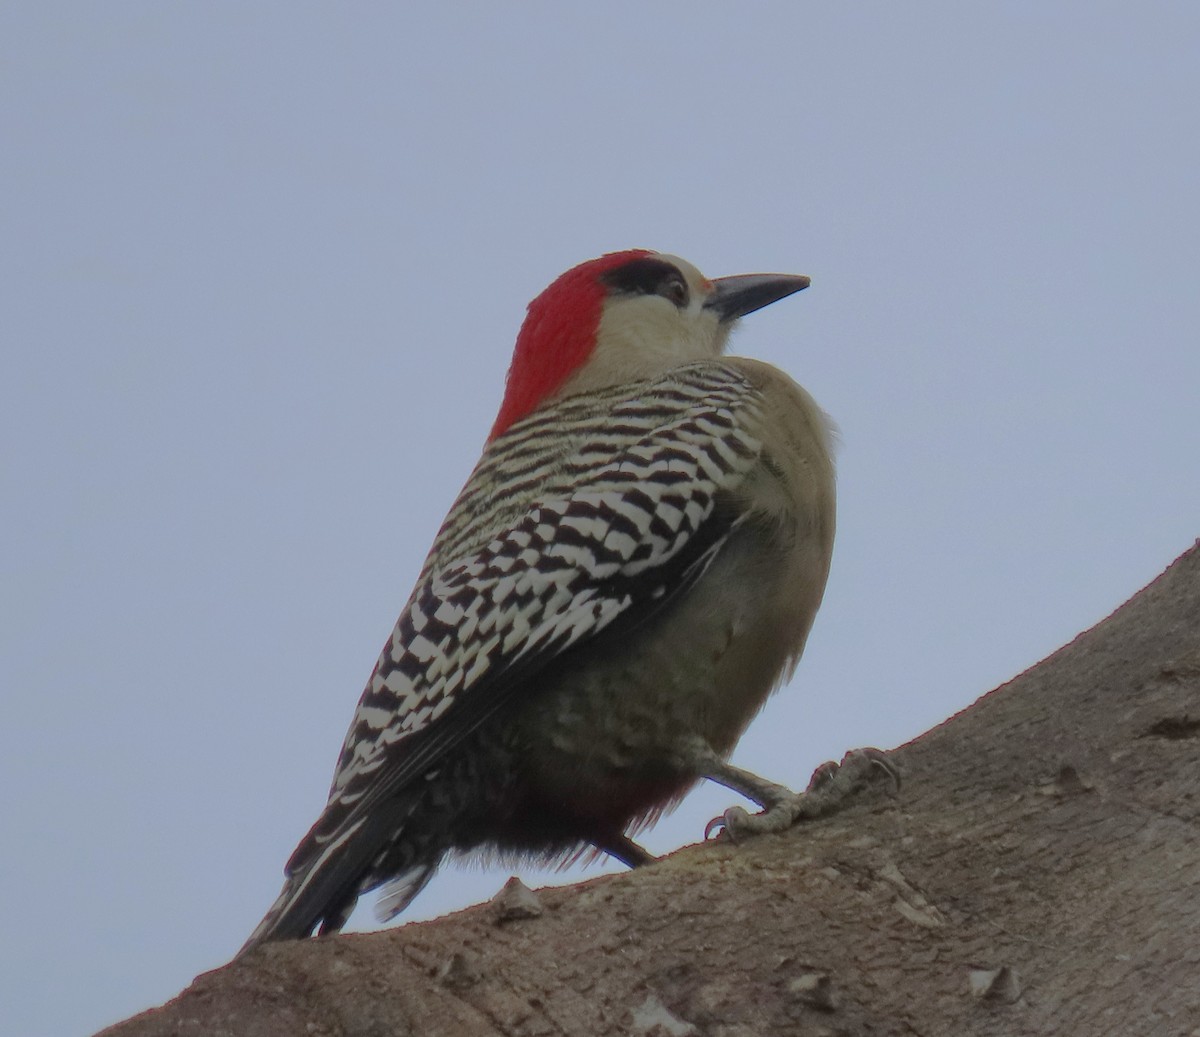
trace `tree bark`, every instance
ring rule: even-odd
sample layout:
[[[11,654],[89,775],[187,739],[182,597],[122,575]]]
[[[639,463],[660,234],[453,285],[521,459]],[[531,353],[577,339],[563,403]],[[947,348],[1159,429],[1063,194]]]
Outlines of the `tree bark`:
[[[1046,660],[893,754],[905,780],[899,798],[872,791],[833,817],[800,825],[784,835],[684,848],[654,866],[526,896],[520,889],[454,916],[373,934],[276,944],[198,979],[178,999],[104,1031],[104,1037],[466,1035],[829,1035],[1200,1035],[1200,547],[1194,547],[1125,606]],[[920,694],[910,678],[897,678],[896,694]]]

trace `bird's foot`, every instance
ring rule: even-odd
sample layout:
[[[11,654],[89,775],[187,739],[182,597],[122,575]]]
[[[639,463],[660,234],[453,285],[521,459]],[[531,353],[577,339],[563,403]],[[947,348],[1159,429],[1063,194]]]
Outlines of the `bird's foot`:
[[[657,858],[622,833],[618,833],[591,840],[593,846],[598,850],[624,863],[631,869],[656,862]]]
[[[893,795],[898,794],[901,782],[900,773],[887,754],[873,747],[848,751],[839,764],[829,760],[815,770],[805,793],[797,794],[783,787],[757,779],[754,784],[744,783],[736,789],[757,802],[765,809],[753,815],[740,806],[733,806],[709,822],[705,831],[706,840],[722,833],[731,841],[737,842],[749,835],[784,831],[800,820],[810,820],[836,812],[849,799],[877,782],[887,780]]]
[[[901,787],[901,773],[887,753],[876,748],[866,747],[848,751],[840,763],[828,761],[815,768],[805,795],[811,796],[816,793],[833,797],[834,804],[881,781],[888,781],[891,795],[897,795]]]
[[[802,816],[806,807],[806,795],[790,793],[764,810],[751,814],[745,808],[736,805],[728,808],[720,815],[709,821],[705,829],[705,840],[723,837],[735,843],[750,835],[785,831]]]

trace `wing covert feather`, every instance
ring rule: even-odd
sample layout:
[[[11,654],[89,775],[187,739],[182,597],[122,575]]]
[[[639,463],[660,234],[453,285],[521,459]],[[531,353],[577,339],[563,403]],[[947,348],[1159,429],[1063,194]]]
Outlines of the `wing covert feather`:
[[[437,767],[437,761],[499,707],[529,675],[621,618],[623,623],[659,606],[704,571],[739,518],[718,512],[718,495],[730,496],[758,460],[761,444],[754,431],[761,414],[760,392],[739,373],[718,361],[680,368],[631,396],[630,387],[563,401],[531,416],[491,443],[440,531],[411,598],[382,653],[358,707],[339,760],[327,808],[288,864],[289,875],[300,869],[381,798]]]

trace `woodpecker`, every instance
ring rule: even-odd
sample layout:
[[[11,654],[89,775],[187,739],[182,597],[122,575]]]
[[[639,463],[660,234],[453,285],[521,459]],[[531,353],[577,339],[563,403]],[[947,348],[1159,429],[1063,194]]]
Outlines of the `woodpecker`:
[[[286,865],[284,890],[244,947],[340,930],[361,894],[381,888],[377,915],[385,921],[407,907],[446,856],[480,851],[557,863],[600,852],[636,867],[654,858],[631,839],[706,777],[741,793],[765,809],[754,815],[735,807],[713,823],[731,834],[781,829],[808,812],[819,790],[801,796],[730,765],[726,758],[767,697],[794,671],[824,592],[834,538],[835,492],[830,422],[808,393],[783,372],[760,361],[723,355],[736,320],[809,286],[808,276],[757,273],[709,280],[679,257],[640,249],[607,254],[566,271],[531,303],[517,340],[498,416],[476,467],[439,531],[412,593],[364,690],[338,760],[327,805]]]

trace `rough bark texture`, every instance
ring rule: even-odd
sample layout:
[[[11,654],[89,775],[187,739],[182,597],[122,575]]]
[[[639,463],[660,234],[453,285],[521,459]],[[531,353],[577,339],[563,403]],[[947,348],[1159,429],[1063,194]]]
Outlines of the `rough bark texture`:
[[[175,1001],[104,1031],[106,1037],[185,1035],[265,1037],[382,1037],[386,1035],[746,1035],[1200,1035],[1200,549],[1195,547],[1119,611],[1041,663],[894,754],[906,781],[899,799],[874,792],[836,816],[735,847],[721,843],[687,848],[651,867],[530,896],[511,888],[495,901],[440,920],[379,933],[273,945],[199,979]]]

